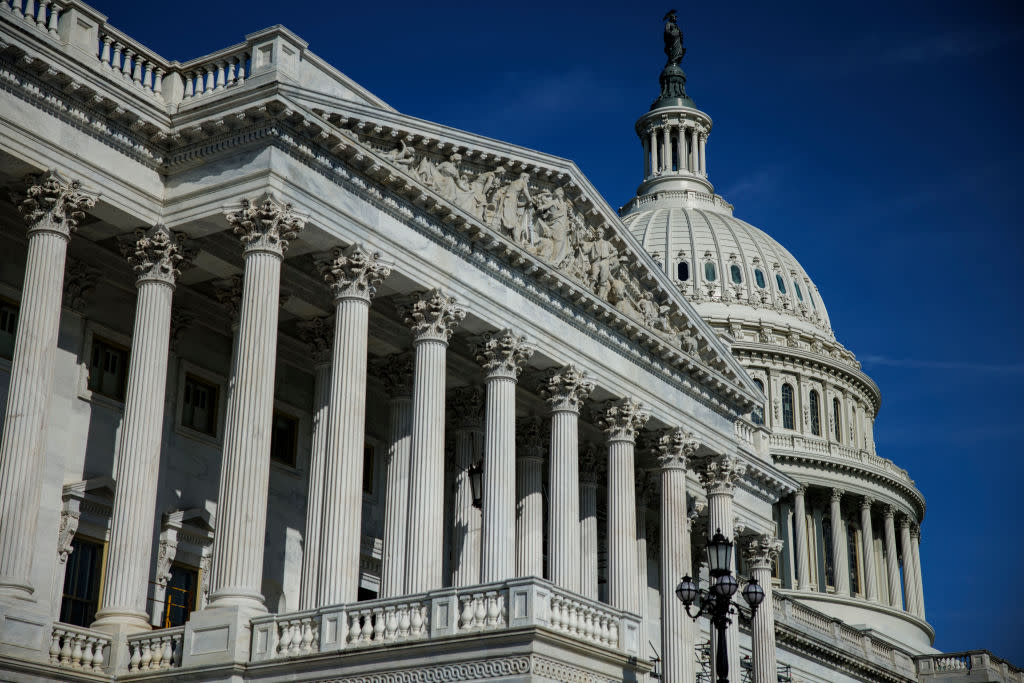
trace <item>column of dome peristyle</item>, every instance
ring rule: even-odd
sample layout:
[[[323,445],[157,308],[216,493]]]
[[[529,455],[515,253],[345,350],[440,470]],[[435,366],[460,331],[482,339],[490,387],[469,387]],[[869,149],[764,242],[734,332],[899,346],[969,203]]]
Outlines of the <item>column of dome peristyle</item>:
[[[376,286],[390,275],[392,268],[380,261],[380,254],[355,244],[343,249],[335,248],[329,261],[320,264],[321,273],[332,290],[335,303],[335,326],[330,399],[329,435],[324,477],[325,486],[319,586],[319,600],[326,605],[355,602],[358,596],[366,400],[368,326],[369,308]]]
[[[277,343],[281,265],[288,243],[304,227],[304,219],[294,213],[290,204],[280,202],[268,193],[257,202],[243,201],[241,210],[227,214],[227,219],[244,245],[244,279],[236,355],[233,364],[232,391],[228,402],[218,499],[217,524],[212,557],[210,607],[237,607],[246,611],[265,612],[261,589],[270,459],[270,446]]]
[[[416,593],[442,588],[443,523],[444,448],[446,351],[453,330],[465,316],[465,311],[456,305],[454,298],[433,290],[419,295],[415,301],[403,308],[403,318],[413,333],[415,353],[412,438],[411,442],[409,504],[407,528],[416,528],[418,533],[408,534],[406,552],[405,593]]]
[[[536,415],[517,420],[516,473],[515,568],[517,577],[544,577],[543,529],[544,513],[542,481],[545,449],[542,436],[542,419]]]
[[[67,181],[54,170],[26,179],[27,187],[16,203],[28,226],[28,251],[8,391],[0,450],[0,598],[30,598],[34,590],[30,579],[40,498],[43,431],[52,388],[67,245],[86,209],[94,206],[95,196],[82,192],[79,181]]]
[[[925,608],[923,592],[923,585],[922,570],[920,556],[920,525],[914,524],[911,529],[912,541],[912,553],[914,562],[915,574],[915,584],[917,596],[917,616],[925,620]]]
[[[594,383],[586,379],[586,375],[575,366],[569,365],[553,372],[540,384],[539,391],[551,409],[551,429],[549,483],[551,492],[549,513],[550,517],[548,547],[550,580],[566,590],[580,592],[584,563],[580,563],[581,549],[581,530],[580,526],[578,420],[581,405],[594,389]],[[596,570],[593,577],[596,598]]]
[[[761,585],[765,593],[761,608],[756,611],[752,619],[751,636],[753,683],[776,683],[777,677],[774,613],[772,593],[772,565],[782,548],[781,540],[772,536],[760,535],[744,548],[747,565],[751,572],[751,577]]]
[[[865,567],[864,578],[865,596],[869,601],[878,601],[876,574],[874,570],[875,564],[873,531],[871,511],[874,500],[866,495],[861,501],[861,526],[863,566]]]
[[[663,191],[684,191],[689,190],[711,194],[714,190],[703,169],[701,153],[704,144],[699,142],[709,134],[712,126],[711,118],[705,113],[690,107],[669,105],[655,108],[640,117],[635,125],[635,131],[641,140],[644,152],[649,158],[645,160],[646,176],[637,191],[638,196]],[[677,168],[672,170],[672,148],[679,150]],[[676,145],[671,143],[673,132],[677,139]],[[689,135],[690,145],[683,143]],[[658,149],[663,152],[659,161]]]
[[[635,614],[639,613],[637,584],[636,537],[636,507],[634,483],[635,475],[635,442],[637,434],[649,419],[649,415],[634,399],[626,398],[606,403],[599,419],[599,425],[608,436],[608,526],[607,530],[608,556],[608,600],[613,607]]]
[[[499,332],[487,334],[477,348],[475,357],[484,370],[486,387],[484,464],[483,469],[483,502],[481,580],[486,583],[506,580],[515,576],[515,549],[516,505],[514,483],[516,479],[515,448],[515,392],[518,376],[523,366],[535,351],[527,345],[525,338],[517,335],[512,330],[506,329]]]
[[[812,590],[813,586],[810,574],[810,566],[807,533],[806,508],[806,485],[801,484],[794,495],[794,549],[797,568],[798,588],[802,590]]]
[[[830,500],[831,534],[833,557],[833,566],[836,595],[850,596],[850,584],[849,557],[846,542],[846,534],[845,523],[842,517],[841,506],[841,499],[845,492],[838,488],[832,488]]]
[[[146,601],[158,480],[169,347],[172,299],[183,256],[183,235],[173,233],[161,224],[150,229],[136,231],[134,243],[124,245],[125,255],[137,274],[137,299],[126,395],[117,454],[117,477],[101,604],[92,627],[104,630],[142,631],[149,629]]]
[[[661,497],[660,517],[661,635],[663,662],[662,682],[667,683],[687,683],[694,679],[694,631],[692,623],[675,593],[676,586],[682,577],[691,574],[691,549],[686,487],[687,465],[700,445],[691,434],[681,428],[667,430],[660,435],[657,447]]]
[[[903,608],[901,581],[897,553],[897,547],[895,529],[895,506],[887,505],[883,507],[884,529],[885,535],[884,539],[889,591],[889,604],[894,608],[899,609]]]
[[[901,552],[903,560],[904,588],[905,611],[914,615],[919,615],[919,599],[917,579],[918,572],[915,566],[911,533],[912,520],[906,516],[902,516],[900,520],[900,530]]]

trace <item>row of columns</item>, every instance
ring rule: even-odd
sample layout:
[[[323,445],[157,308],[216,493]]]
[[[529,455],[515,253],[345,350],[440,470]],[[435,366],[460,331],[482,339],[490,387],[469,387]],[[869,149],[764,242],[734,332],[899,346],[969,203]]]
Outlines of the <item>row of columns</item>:
[[[692,126],[670,123],[665,123],[659,126],[652,126],[648,131],[647,138],[642,138],[645,152],[645,177],[674,173],[707,176],[705,155],[707,136],[707,132]],[[673,170],[673,157],[677,162],[677,169]]]

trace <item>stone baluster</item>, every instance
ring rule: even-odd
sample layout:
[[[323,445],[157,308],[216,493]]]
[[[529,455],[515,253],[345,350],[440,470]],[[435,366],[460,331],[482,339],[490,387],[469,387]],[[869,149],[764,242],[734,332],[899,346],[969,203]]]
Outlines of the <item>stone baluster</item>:
[[[405,553],[407,529],[409,478],[409,461],[412,421],[413,371],[413,358],[411,353],[401,353],[388,356],[375,364],[376,374],[382,378],[389,399],[388,436],[388,446],[386,470],[384,537],[380,598],[386,598],[400,596],[404,589]]]
[[[543,425],[540,417],[528,417],[517,421],[516,482],[515,568],[517,577],[544,577],[543,548],[544,511],[542,481],[544,458]]]
[[[695,677],[694,646],[695,627],[675,594],[675,588],[682,577],[692,573],[692,562],[687,500],[687,466],[700,444],[691,434],[678,427],[660,433],[657,450],[660,481],[660,561],[661,635],[663,664],[662,683],[689,683]]]
[[[635,470],[634,461],[635,440],[638,432],[649,419],[649,415],[634,399],[627,398],[605,403],[598,423],[608,436],[608,561],[609,565],[608,590],[609,603],[614,607],[634,614],[639,614],[636,586],[638,582],[635,550],[636,546],[636,508],[634,486]]]
[[[26,0],[26,1],[22,17],[25,21],[31,22],[34,16],[36,0]]]
[[[794,495],[794,548],[798,579],[798,590],[813,590],[813,584],[811,580],[806,515],[806,492],[808,487],[801,483]]]
[[[874,500],[870,497],[866,496],[862,499],[861,506],[862,554],[864,570],[863,574],[864,592],[867,600],[878,601],[878,591],[875,568],[874,540],[871,510]]]
[[[335,304],[335,326],[329,408],[327,456],[324,472],[325,487],[319,586],[319,600],[326,605],[355,602],[358,596],[365,431],[368,328],[369,307],[377,285],[390,275],[391,267],[380,261],[380,254],[355,244],[344,249],[335,248],[330,259],[319,266],[325,280],[331,288]]]
[[[59,19],[61,7],[57,2],[52,2],[49,17],[47,29],[49,34],[53,36],[58,36]]]
[[[161,224],[150,229],[136,231],[134,241],[123,245],[123,252],[136,273],[137,299],[126,395],[117,451],[117,476],[101,603],[93,627],[102,630],[135,632],[149,629],[146,601],[150,560],[159,474],[173,293],[184,256],[184,235],[173,233]]]
[[[838,488],[832,488],[830,500],[831,534],[833,553],[833,566],[836,595],[850,596],[850,573],[849,558],[846,540],[846,530],[841,508],[841,499],[845,492]]]
[[[547,402],[551,412],[551,427],[549,487],[552,492],[550,496],[548,554],[550,580],[558,586],[574,592],[580,592],[581,570],[580,558],[581,554],[580,526],[578,426],[580,407],[594,389],[594,383],[586,379],[586,374],[570,364],[550,374],[540,385],[540,394]],[[595,497],[594,523],[596,531],[596,501]],[[593,578],[596,595],[596,570]]]
[[[226,85],[225,72],[226,66],[226,61],[220,60],[215,63],[215,74],[214,91],[221,91]]]
[[[325,482],[324,476],[327,453],[330,395],[331,363],[334,330],[333,321],[328,317],[318,317],[302,323],[300,330],[301,336],[308,346],[314,366],[314,412],[312,422],[312,435],[308,479],[305,531],[303,546],[299,610],[313,609],[321,605],[319,598],[319,576]]]
[[[481,580],[486,583],[507,580],[515,575],[515,540],[516,518],[515,489],[513,484],[516,480],[515,453],[515,392],[518,376],[523,366],[533,353],[524,338],[507,329],[496,333],[488,333],[476,349],[476,360],[484,369],[486,385],[485,443],[484,448]]]
[[[911,532],[912,520],[907,516],[902,516],[899,523],[900,527],[901,554],[903,559],[904,593],[905,611],[916,616],[919,611],[916,578],[917,573],[913,557]]]
[[[465,311],[456,305],[455,299],[435,289],[421,294],[415,301],[403,307],[402,316],[412,330],[415,359],[412,434],[410,460],[409,506],[407,528],[417,528],[417,533],[408,535],[406,552],[405,593],[418,593],[440,588],[442,584],[443,526],[444,447],[446,354],[449,340],[455,328],[465,316]]]
[[[111,58],[111,46],[113,42],[112,36],[107,35],[102,36],[102,45],[100,53],[100,61],[103,66],[110,68]]]
[[[912,542],[911,545],[914,564],[915,584],[917,599],[917,610],[916,615],[923,620],[926,616],[923,592],[922,567],[920,557],[920,525],[914,524],[911,529]]]
[[[119,42],[115,41],[114,44],[113,52],[110,64],[111,71],[116,75],[121,72],[122,58],[122,52],[125,50],[124,45]]]
[[[901,581],[898,561],[895,528],[895,507],[887,504],[883,508],[885,551],[890,605],[896,609],[903,608]]]
[[[598,600],[598,538],[597,505],[598,470],[601,463],[597,453],[596,445],[590,444],[583,449],[580,459],[579,487],[580,531],[580,594],[592,600]],[[549,560],[553,556],[549,551]]]
[[[228,402],[218,499],[217,530],[213,546],[210,607],[242,607],[249,611],[265,611],[261,593],[270,457],[270,444],[276,358],[281,264],[288,244],[304,226],[304,220],[294,213],[291,206],[266,193],[258,202],[243,201],[241,210],[227,214],[227,219],[244,245],[244,274],[239,328],[231,381],[234,387]]]
[[[132,69],[133,61],[136,55],[135,51],[126,47],[124,50],[124,57],[121,66],[121,77],[126,80],[131,80]]]
[[[772,566],[782,548],[782,541],[772,536],[759,535],[745,547],[745,558],[752,578],[760,584],[765,593],[763,601],[753,616],[751,627],[752,673],[752,683],[777,683],[777,669],[774,612],[772,591]]]
[[[453,500],[452,585],[458,587],[480,584],[481,529],[482,523],[481,509],[473,505],[473,494],[468,471],[479,459],[479,446],[482,439],[484,392],[478,385],[455,388],[449,402],[455,437],[455,462],[457,469]]]
[[[52,389],[67,245],[86,209],[94,205],[95,197],[82,191],[79,181],[67,181],[54,170],[26,178],[27,189],[14,199],[27,225],[28,247],[13,357],[11,362],[0,452],[0,595],[28,599],[34,591],[30,578],[41,489],[41,468],[44,458],[43,430]]]

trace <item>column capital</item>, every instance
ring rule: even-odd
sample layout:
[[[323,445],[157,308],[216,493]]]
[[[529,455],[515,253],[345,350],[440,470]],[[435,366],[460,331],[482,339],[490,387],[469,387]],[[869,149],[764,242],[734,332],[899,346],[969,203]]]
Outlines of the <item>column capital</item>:
[[[465,317],[467,311],[456,305],[456,298],[443,294],[439,289],[432,289],[418,294],[400,307],[400,313],[406,325],[411,328],[415,343],[423,341],[436,341],[447,343],[451,337],[455,328]]]
[[[334,322],[332,316],[321,316],[299,322],[298,327],[301,338],[308,346],[315,366],[330,365],[332,358],[334,331]]]
[[[846,490],[836,487],[831,489],[830,500],[833,502],[839,502],[844,494]]]
[[[635,443],[637,434],[648,421],[650,414],[644,410],[640,403],[631,398],[625,398],[605,402],[601,408],[601,413],[596,424],[607,433],[609,442],[624,441]]]
[[[772,563],[778,556],[783,547],[783,542],[773,535],[761,534],[753,537],[743,549],[745,559],[751,569],[771,569]]]
[[[693,433],[680,428],[671,428],[662,431],[658,436],[657,451],[657,460],[661,469],[685,469],[690,458],[692,458],[700,446],[700,442],[694,438]]]
[[[543,419],[538,416],[529,416],[516,419],[516,453],[517,459],[530,459],[538,461],[543,461],[545,454],[545,440]]]
[[[549,375],[540,384],[539,391],[553,412],[568,411],[579,413],[581,405],[590,395],[595,387],[595,383],[586,379],[586,373],[574,365],[570,364],[559,369],[550,371]]]
[[[193,256],[195,250],[187,250],[185,246],[187,235],[181,232],[173,232],[160,223],[146,229],[137,229],[134,234],[134,238],[121,243],[121,251],[137,275],[137,286],[147,282],[157,282],[174,287],[181,268],[186,260]]]
[[[510,329],[505,329],[500,331],[486,333],[477,345],[474,354],[476,360],[483,368],[487,379],[502,378],[516,380],[527,360],[534,354],[534,348],[527,343],[525,337],[517,335]]]
[[[414,354],[407,352],[401,352],[376,359],[372,362],[371,367],[374,374],[381,379],[384,384],[386,393],[391,399],[412,397],[413,390],[415,359]]]
[[[799,483],[798,481],[798,485],[795,491],[795,495],[805,496],[809,488],[808,484],[804,483]]]
[[[861,504],[861,508],[870,511],[870,510],[875,502],[875,499],[870,496],[866,495],[862,497]]]
[[[889,504],[885,504],[882,508],[884,518],[894,519],[897,512],[896,506]]]
[[[290,240],[294,239],[305,225],[305,219],[294,212],[291,204],[279,201],[269,191],[255,202],[245,199],[241,200],[241,210],[225,212],[226,219],[242,242],[246,253],[257,252],[266,252],[282,257],[288,246]]]
[[[706,459],[702,467],[697,470],[702,483],[709,494],[715,493],[732,494],[735,487],[736,482],[740,480],[746,472],[748,466],[738,457],[731,454],[719,454]]]
[[[336,301],[347,299],[355,299],[369,302],[376,293],[376,286],[391,275],[391,266],[380,261],[380,252],[366,250],[362,244],[357,243],[345,248],[334,248],[330,258],[317,264],[322,275],[330,287]]]
[[[921,533],[919,524],[913,523],[910,528],[911,536],[917,539],[920,543]]]
[[[899,518],[898,522],[901,529],[905,529],[910,530],[913,524],[912,520],[908,515],[902,514]]]
[[[24,188],[11,197],[28,226],[29,235],[40,232],[50,232],[68,239],[77,229],[79,221],[85,216],[84,211],[94,206],[98,195],[81,190],[81,181],[65,179],[55,168],[42,173],[29,175],[24,178]]]
[[[481,429],[483,422],[483,410],[485,403],[485,394],[480,386],[467,386],[454,388],[449,394],[448,403],[451,419],[456,429],[467,430]]]

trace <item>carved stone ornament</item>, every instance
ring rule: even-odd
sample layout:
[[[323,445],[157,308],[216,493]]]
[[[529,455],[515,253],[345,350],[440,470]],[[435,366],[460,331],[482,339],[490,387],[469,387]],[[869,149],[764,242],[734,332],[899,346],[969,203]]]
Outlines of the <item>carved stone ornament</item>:
[[[240,311],[242,296],[243,280],[241,275],[233,275],[230,279],[221,281],[216,284],[215,295],[219,303],[227,308],[230,319],[233,325],[238,323],[240,315]]]
[[[543,459],[545,454],[547,437],[544,421],[540,416],[529,416],[516,419],[516,458],[524,458]]]
[[[510,328],[497,332],[487,332],[475,350],[475,359],[483,367],[485,374],[488,378],[502,377],[510,379],[516,379],[521,371],[524,364],[533,355],[534,350],[526,341],[526,337],[518,336]]]
[[[321,316],[298,322],[298,328],[300,337],[307,345],[310,351],[311,357],[315,365],[330,364],[332,356],[334,333],[334,321],[332,316]]]
[[[391,398],[407,398],[413,396],[414,370],[414,354],[403,352],[376,359],[372,364],[372,370],[384,383],[386,394]]]
[[[830,501],[835,502],[840,501],[845,492],[842,488],[831,488]]]
[[[245,247],[245,252],[263,251],[282,256],[287,249],[289,241],[295,238],[305,225],[305,219],[295,213],[291,204],[278,201],[272,194],[266,193],[255,203],[247,199],[241,201],[241,210],[226,212],[226,219]]]
[[[685,469],[689,460],[696,452],[700,446],[700,442],[696,439],[692,433],[680,428],[671,428],[661,432],[658,437],[658,442],[656,448],[659,467],[663,469]]]
[[[650,414],[642,408],[640,403],[630,398],[607,401],[603,406],[602,413],[597,422],[599,427],[605,431],[608,436],[609,441],[625,441],[634,442],[639,431],[648,421]]]
[[[167,538],[161,538],[159,546],[155,579],[156,583],[165,589],[171,577],[171,566],[176,556],[178,544],[176,534],[174,534],[172,539],[169,534]]]
[[[194,320],[194,316],[182,310],[179,306],[175,306],[172,310],[171,315],[169,341],[169,348],[172,353],[176,353],[181,339],[184,333],[191,325]]]
[[[58,559],[61,564],[66,563],[68,556],[73,550],[72,545],[72,541],[77,531],[80,519],[80,512],[76,510],[64,510],[61,514],[61,518],[58,539]]]
[[[595,383],[586,379],[586,373],[574,365],[567,365],[560,369],[551,371],[548,377],[541,382],[539,389],[540,394],[548,403],[552,411],[571,411],[579,413],[581,405],[589,396],[595,388]]]
[[[465,317],[466,311],[457,305],[454,297],[444,295],[438,288],[421,293],[415,301],[402,307],[400,313],[406,323],[411,329],[415,341],[433,341],[448,342],[455,328]]]
[[[330,259],[319,264],[321,273],[333,292],[335,299],[348,299],[352,298],[370,301],[376,292],[376,286],[391,274],[391,266],[380,262],[380,253],[367,251],[361,244],[355,244],[343,249],[335,248]]]
[[[783,541],[771,535],[757,535],[752,538],[743,550],[745,559],[751,569],[771,569],[773,561],[777,558],[783,547]]]
[[[606,465],[606,459],[600,457],[597,445],[591,442],[580,445],[579,468],[579,476],[581,485],[585,484],[596,486],[602,467]]]
[[[52,232],[67,238],[76,231],[80,220],[85,216],[84,210],[94,207],[97,195],[82,191],[80,181],[64,179],[56,170],[51,169],[43,173],[26,176],[24,180],[25,187],[21,192],[13,194],[12,199],[29,227],[29,235],[39,232]]]
[[[483,388],[476,386],[454,388],[449,396],[448,405],[450,417],[456,429],[481,429],[483,422],[483,413],[485,396]]]
[[[81,315],[85,310],[88,298],[94,290],[102,274],[100,271],[76,259],[68,258],[66,264],[63,285],[63,305]]]
[[[708,494],[732,494],[736,483],[744,476],[748,466],[737,456],[729,454],[720,454],[708,458],[698,470],[698,474]]]
[[[897,512],[897,508],[890,504],[886,504],[882,506],[883,517],[888,518],[895,518]]]
[[[180,273],[180,268],[185,258],[184,243],[187,237],[183,232],[173,233],[160,223],[148,229],[135,230],[134,241],[122,243],[122,253],[137,274],[137,280],[140,284],[147,281],[157,281],[173,286]]]

